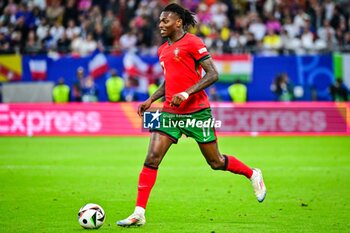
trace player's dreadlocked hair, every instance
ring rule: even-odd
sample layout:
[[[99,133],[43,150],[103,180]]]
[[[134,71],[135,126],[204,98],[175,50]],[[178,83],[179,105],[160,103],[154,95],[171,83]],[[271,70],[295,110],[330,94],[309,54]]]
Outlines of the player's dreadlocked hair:
[[[187,30],[189,26],[195,26],[197,22],[196,21],[194,15],[196,14],[188,10],[177,4],[173,3],[171,4],[170,4],[163,9],[163,11],[173,12],[179,15],[179,16],[182,20],[184,29]]]

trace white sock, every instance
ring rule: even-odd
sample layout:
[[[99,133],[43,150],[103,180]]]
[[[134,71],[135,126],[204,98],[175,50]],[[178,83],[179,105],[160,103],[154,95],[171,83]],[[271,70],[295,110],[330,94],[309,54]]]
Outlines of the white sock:
[[[136,213],[143,216],[145,215],[145,209],[143,207],[137,206],[136,205],[134,212],[135,213]]]

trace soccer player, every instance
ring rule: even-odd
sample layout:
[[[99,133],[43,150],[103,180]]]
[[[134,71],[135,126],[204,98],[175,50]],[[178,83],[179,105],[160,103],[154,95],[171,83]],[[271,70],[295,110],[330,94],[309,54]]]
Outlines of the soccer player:
[[[169,40],[161,45],[158,51],[159,59],[164,71],[165,81],[154,94],[139,106],[138,113],[141,117],[145,111],[150,108],[151,104],[158,99],[165,96],[165,100],[162,113],[156,117],[168,117],[174,121],[186,119],[186,116],[191,115],[191,119],[200,120],[204,121],[212,118],[211,111],[207,95],[204,90],[218,80],[218,73],[212,60],[203,42],[196,36],[186,32],[187,28],[196,24],[196,22],[192,13],[178,4],[170,4],[161,11],[159,27],[161,36]],[[250,179],[257,199],[261,203],[264,199],[266,194],[266,190],[260,169],[252,169],[234,157],[220,153],[218,148],[216,135],[213,127],[198,130],[190,128],[180,127],[179,123],[178,126],[170,128],[161,126],[156,129],[152,129],[149,147],[142,171],[139,176],[137,200],[135,210],[130,216],[123,220],[118,221],[116,225],[123,226],[143,226],[146,222],[145,215],[145,211],[151,190],[155,184],[158,168],[167,151],[173,143],[177,143],[182,134],[195,139],[199,146],[201,152],[212,169],[217,170],[223,170],[242,175]],[[201,71],[202,67],[206,73],[202,78]]]

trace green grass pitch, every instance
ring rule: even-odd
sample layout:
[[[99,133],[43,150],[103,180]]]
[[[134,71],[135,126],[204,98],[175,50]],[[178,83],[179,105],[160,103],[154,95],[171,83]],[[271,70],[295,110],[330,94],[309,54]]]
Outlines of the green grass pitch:
[[[149,139],[145,137],[77,137],[61,138],[51,137],[15,138],[1,137],[0,142],[0,209],[1,217],[0,232],[46,233],[87,232],[78,225],[77,214],[80,207],[87,203],[92,202],[100,204],[106,212],[106,223],[96,232],[165,232],[196,232],[200,233],[247,232],[350,232],[350,137],[220,137],[219,144],[221,152],[235,155],[250,166],[262,168],[268,192],[264,203],[257,203],[249,181],[244,177],[225,172],[211,170],[200,153],[196,144],[192,139],[182,138],[177,145],[172,146],[160,167],[156,184],[152,192],[147,211],[147,224],[140,228],[120,228],[115,225],[115,221],[128,216],[134,208],[138,175],[146,153]]]

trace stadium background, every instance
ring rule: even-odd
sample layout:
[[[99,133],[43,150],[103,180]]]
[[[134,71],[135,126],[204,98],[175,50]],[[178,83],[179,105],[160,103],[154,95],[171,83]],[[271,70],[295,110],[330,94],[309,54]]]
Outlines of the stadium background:
[[[135,113],[138,103],[148,97],[148,86],[162,77],[155,51],[161,42],[156,24],[160,9],[170,1],[76,0],[59,1],[53,0],[12,1],[8,0],[0,2],[0,85],[3,89],[0,107],[0,207],[3,217],[2,232],[71,232],[82,231],[75,218],[80,207],[89,202],[101,203],[107,214],[106,224],[99,230],[106,232],[298,232],[347,232],[350,226],[348,221],[349,203],[350,131],[349,102],[333,102],[328,88],[340,78],[350,88],[350,26],[348,1],[278,1],[268,0],[246,1],[235,0],[231,1],[177,1],[198,14],[199,27],[190,31],[202,37],[211,52],[220,72],[220,79],[215,85],[220,101],[211,102],[218,109],[237,109],[241,111],[262,110],[267,111],[276,110],[299,118],[283,120],[286,131],[262,128],[257,132],[248,127],[238,132],[219,132],[220,151],[234,154],[249,164],[262,168],[268,189],[267,201],[261,204],[256,203],[249,187],[243,179],[210,170],[191,139],[184,138],[170,150],[160,169],[161,174],[153,191],[148,210],[148,224],[142,229],[121,229],[114,226],[115,221],[129,214],[134,205],[137,177],[148,146],[148,133],[141,130],[142,122]],[[61,76],[71,88],[76,79],[76,71],[82,67],[86,76],[93,76],[98,90],[98,103],[78,103],[56,104],[51,102],[31,103],[28,98],[13,104],[3,92],[8,86],[55,84]],[[105,84],[114,68],[126,82],[131,76],[139,78],[138,86],[133,89],[133,99],[119,103],[107,103]],[[294,86],[302,88],[302,94],[289,102],[277,102],[270,86],[279,73],[287,73]],[[231,101],[227,88],[239,78],[248,86],[248,103],[237,105]],[[326,122],[308,121],[300,111],[309,115],[322,111],[325,115]],[[277,41],[264,38],[271,28]],[[318,126],[326,123],[332,126],[320,132]],[[35,94],[39,96],[45,92],[39,89]],[[68,26],[70,18],[76,25]],[[10,93],[10,97],[22,94]],[[262,118],[267,122],[273,118]]]

